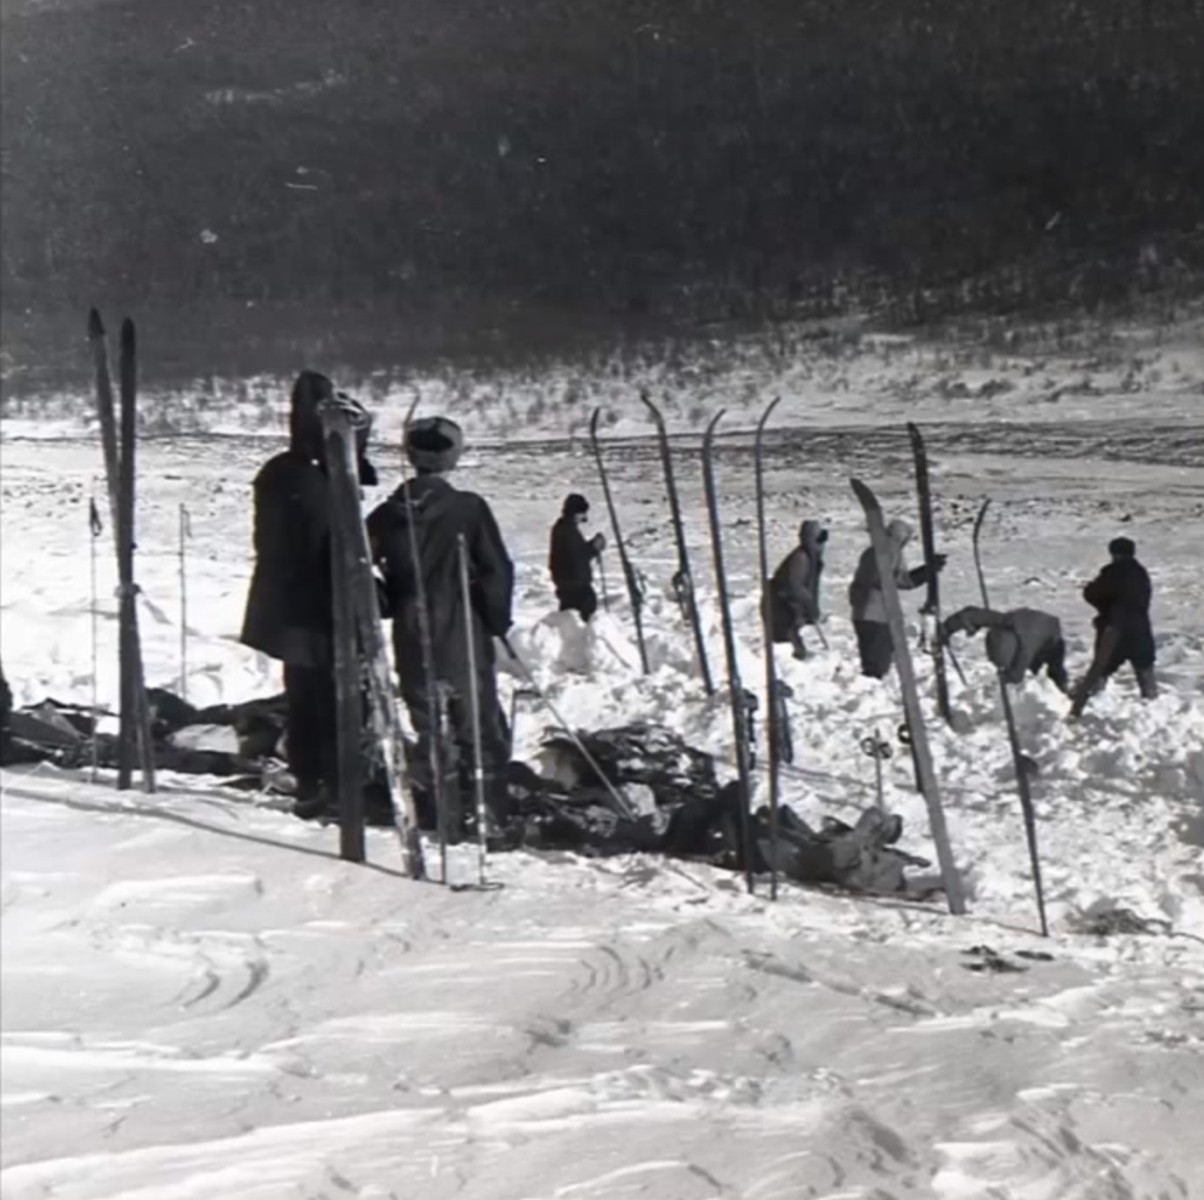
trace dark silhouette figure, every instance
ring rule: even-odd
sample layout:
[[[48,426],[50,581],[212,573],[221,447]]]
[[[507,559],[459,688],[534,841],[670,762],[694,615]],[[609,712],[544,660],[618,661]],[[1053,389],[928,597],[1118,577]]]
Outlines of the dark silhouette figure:
[[[600,532],[587,540],[581,528],[588,520],[589,504],[584,496],[574,493],[565,499],[560,516],[553,526],[550,534],[549,569],[561,611],[577,611],[586,622],[597,611],[598,601],[592,578],[592,564],[605,547],[605,536]]]

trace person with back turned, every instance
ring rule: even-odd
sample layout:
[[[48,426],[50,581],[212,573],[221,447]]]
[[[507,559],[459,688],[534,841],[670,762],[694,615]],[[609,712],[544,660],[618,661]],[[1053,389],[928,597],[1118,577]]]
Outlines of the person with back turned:
[[[1118,537],[1108,545],[1111,560],[1083,590],[1084,599],[1098,611],[1094,622],[1096,636],[1093,659],[1086,674],[1074,690],[1070,717],[1075,720],[1082,714],[1090,697],[1126,662],[1133,667],[1142,698],[1148,700],[1158,696],[1154,671],[1155,647],[1149,613],[1152,591],[1149,575],[1137,558],[1135,542],[1125,537]]]

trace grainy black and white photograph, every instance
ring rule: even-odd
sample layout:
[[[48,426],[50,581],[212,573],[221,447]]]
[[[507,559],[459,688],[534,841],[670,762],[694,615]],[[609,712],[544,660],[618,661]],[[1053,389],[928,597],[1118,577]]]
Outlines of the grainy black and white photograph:
[[[1204,1195],[1204,6],[1187,0],[0,0],[0,1194],[14,1200],[1189,1200]]]

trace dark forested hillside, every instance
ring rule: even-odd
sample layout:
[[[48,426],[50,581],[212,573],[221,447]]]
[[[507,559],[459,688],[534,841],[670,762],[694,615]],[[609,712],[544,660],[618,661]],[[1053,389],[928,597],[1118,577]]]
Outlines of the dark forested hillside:
[[[193,371],[204,356],[246,354],[260,366],[299,346],[377,361],[408,354],[488,349],[488,330],[541,345],[613,323],[773,316],[857,282],[904,297],[920,286],[997,275],[1003,267],[1051,268],[1050,300],[1079,277],[1059,268],[1085,262],[1121,289],[1142,263],[1193,270],[1204,209],[1204,4],[1195,0],[417,0],[4,0],[2,302],[8,365],[50,354],[94,300],[146,313],[174,370]]]

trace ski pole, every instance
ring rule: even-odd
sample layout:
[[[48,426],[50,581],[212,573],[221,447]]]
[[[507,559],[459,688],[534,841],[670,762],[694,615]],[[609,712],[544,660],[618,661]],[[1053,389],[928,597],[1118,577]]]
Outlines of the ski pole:
[[[830,646],[821,626],[819,622],[817,621],[814,626],[816,632],[825,651],[830,651]]]
[[[94,497],[89,498],[91,636],[92,714],[91,730],[92,746],[91,781],[97,783],[99,762],[97,733],[99,709],[98,682],[98,631],[99,627],[97,565],[97,541],[103,531],[100,516]]]
[[[604,564],[601,554],[599,554],[597,559],[598,563],[599,577],[602,595],[602,601],[604,610],[609,611],[609,595]]]
[[[473,774],[477,820],[478,882],[483,887],[485,882],[487,852],[486,835],[486,809],[482,747],[479,691],[476,670],[476,653],[468,562],[468,553],[464,533],[457,533],[457,545],[462,603],[464,608],[466,644],[468,649],[469,686],[473,748]]]
[[[180,603],[180,697],[187,702],[187,596],[186,541],[191,535],[190,515],[187,508],[182,502],[179,506],[179,579]]]
[[[577,734],[567,722],[545,691],[539,686],[530,668],[514,649],[507,638],[503,636],[500,641],[513,661],[518,665],[532,692],[547,709],[560,728],[569,738],[626,816],[631,817],[636,816],[627,801],[609,779]]]

